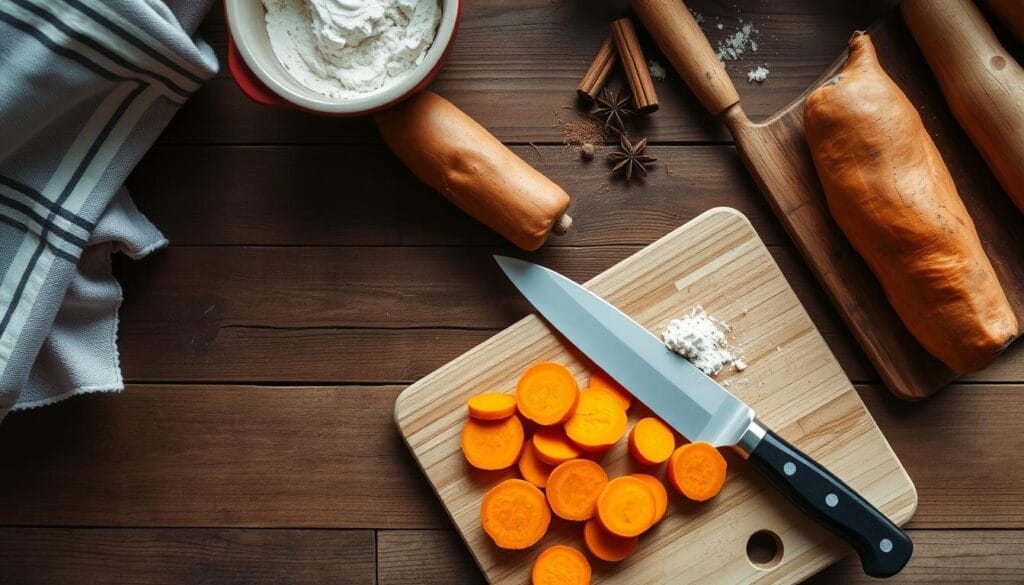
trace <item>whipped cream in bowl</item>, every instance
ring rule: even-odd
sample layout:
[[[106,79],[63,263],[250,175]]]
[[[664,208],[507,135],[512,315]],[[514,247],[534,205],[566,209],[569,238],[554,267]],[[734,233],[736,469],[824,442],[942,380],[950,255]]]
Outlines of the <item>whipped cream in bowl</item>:
[[[369,113],[397,102],[425,86],[438,70],[453,39],[461,0],[226,0],[226,7],[232,39],[245,66],[239,67],[229,59],[229,68],[245,93],[260,103],[273,103],[276,96],[299,108],[328,114],[355,115]],[[268,90],[277,96],[259,95]]]

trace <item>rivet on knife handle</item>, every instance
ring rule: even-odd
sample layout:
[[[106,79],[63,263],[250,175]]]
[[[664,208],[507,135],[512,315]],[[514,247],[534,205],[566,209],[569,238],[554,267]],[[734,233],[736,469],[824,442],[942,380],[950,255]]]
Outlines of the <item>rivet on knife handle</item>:
[[[857,551],[866,574],[875,577],[887,577],[897,574],[912,557],[913,544],[908,535],[866,500],[819,464],[770,430],[762,428],[763,435],[755,445],[737,445],[741,451],[748,447],[754,447],[747,453],[750,463],[801,509],[821,524],[850,544]]]

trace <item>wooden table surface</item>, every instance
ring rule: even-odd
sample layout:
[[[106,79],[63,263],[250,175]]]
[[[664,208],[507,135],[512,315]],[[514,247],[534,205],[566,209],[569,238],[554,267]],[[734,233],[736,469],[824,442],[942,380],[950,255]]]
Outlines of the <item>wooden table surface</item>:
[[[493,264],[490,254],[514,250],[415,181],[384,147],[367,120],[330,120],[252,105],[223,70],[184,107],[128,182],[139,206],[171,238],[171,247],[139,263],[117,261],[125,292],[121,328],[122,365],[130,384],[123,394],[75,398],[59,406],[10,415],[0,426],[0,583],[291,583],[478,583],[482,579],[398,436],[391,417],[394,399],[404,387],[527,314],[529,308]],[[660,163],[644,185],[609,181],[603,160],[584,165],[563,146],[558,120],[571,121],[574,88],[622,3],[587,0],[467,0],[455,51],[434,86],[573,194],[574,230],[533,256],[580,281],[589,278],[713,205],[729,205],[749,216],[918,486],[920,505],[910,525],[917,553],[897,582],[1024,583],[1024,463],[1012,453],[1024,450],[1024,348],[1019,344],[993,366],[922,403],[905,404],[892,399],[802,262],[735,155],[727,133],[704,112],[674,74],[656,85],[663,107],[642,126]],[[693,1],[713,42],[735,31],[739,17],[758,28],[758,52],[727,66],[751,116],[765,116],[798,95],[841,51],[851,30],[865,26],[889,8],[886,1],[828,3],[805,0]],[[811,583],[867,583],[853,559],[847,559]],[[226,26],[217,6],[201,29],[223,58]],[[766,62],[771,72],[765,85],[749,85],[744,73]]]

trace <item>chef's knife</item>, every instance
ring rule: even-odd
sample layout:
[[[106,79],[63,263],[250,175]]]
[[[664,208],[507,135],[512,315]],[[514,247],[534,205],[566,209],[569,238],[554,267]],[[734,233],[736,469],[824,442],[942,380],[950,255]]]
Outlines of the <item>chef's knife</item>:
[[[494,256],[508,277],[549,323],[621,385],[690,441],[705,441],[719,447],[732,447],[807,514],[850,544],[859,554],[865,573],[878,578],[897,574],[911,558],[913,545],[907,534],[849,486],[759,422],[752,408],[711,379],[685,359],[670,351],[661,340],[603,299],[556,272],[531,263],[507,257]]]

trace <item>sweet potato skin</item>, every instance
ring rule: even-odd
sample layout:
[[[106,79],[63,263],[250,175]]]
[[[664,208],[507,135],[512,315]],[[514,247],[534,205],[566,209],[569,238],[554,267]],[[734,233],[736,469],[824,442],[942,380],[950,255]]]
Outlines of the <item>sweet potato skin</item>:
[[[943,160],[925,128],[915,107],[881,68],[868,34],[857,33],[850,39],[850,58],[838,76],[808,96],[804,116],[806,136],[833,218],[881,283],[887,298],[910,332],[928,352],[959,374],[979,370],[993,360],[1018,333],[1018,323]]]

